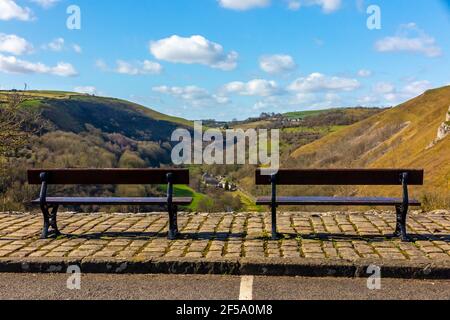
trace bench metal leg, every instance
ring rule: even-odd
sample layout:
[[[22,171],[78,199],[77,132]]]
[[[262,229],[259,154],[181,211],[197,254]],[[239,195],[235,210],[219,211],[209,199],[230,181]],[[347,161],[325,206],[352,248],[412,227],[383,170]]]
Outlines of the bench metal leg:
[[[401,231],[402,215],[402,211],[401,206],[396,206],[396,229],[394,235],[398,237],[401,236]]]
[[[47,206],[41,206],[41,209],[43,214],[44,224],[41,236],[41,239],[47,239],[49,231],[50,224],[50,220],[48,208]]]
[[[173,206],[171,210],[169,208],[169,240],[175,240],[179,232],[178,231],[178,225],[177,218],[178,210],[177,206]]]
[[[272,216],[272,238],[273,240],[277,240],[278,239],[277,224],[277,208],[276,206],[272,206],[271,208]]]
[[[61,235],[61,234],[58,228],[57,223],[57,215],[59,207],[60,206],[54,206],[52,209],[52,211],[50,219],[50,225],[53,229],[53,232],[57,237]]]
[[[41,239],[47,239],[50,233],[57,237],[61,235],[57,225],[57,214],[59,207],[60,206],[55,206],[51,207],[52,209],[51,214],[49,211],[49,206],[45,205],[41,207],[44,219],[44,223],[43,230],[41,235]],[[50,228],[52,228],[51,232]]]
[[[408,209],[404,209],[404,207],[402,206],[398,206],[396,207],[397,219],[396,230],[394,235],[400,237],[402,241],[409,241],[409,238],[407,234],[407,230],[406,223],[407,219]]]
[[[271,175],[272,196],[271,206],[272,220],[272,237],[273,241],[278,239],[277,224],[277,176],[278,175],[275,174]]]

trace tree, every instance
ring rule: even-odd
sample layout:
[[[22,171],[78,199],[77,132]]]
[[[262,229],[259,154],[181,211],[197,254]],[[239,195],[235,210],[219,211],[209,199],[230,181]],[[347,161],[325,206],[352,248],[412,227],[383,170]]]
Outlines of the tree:
[[[25,144],[27,135],[22,129],[23,121],[24,121],[20,107],[20,106],[23,101],[23,95],[17,92],[12,92],[6,95],[7,102],[0,107],[0,157],[5,157]]]
[[[39,114],[37,113],[22,107],[22,105],[25,100],[23,92],[14,90],[4,95],[6,102],[0,102],[0,159],[4,159],[13,156],[16,151],[24,146],[29,140],[30,136],[36,133],[47,125],[40,118]]]
[[[24,199],[24,195],[28,195],[28,188],[23,186],[23,181],[20,180],[26,167],[23,160],[19,156],[25,152],[25,147],[33,133],[37,133],[40,127],[44,126],[44,122],[39,121],[40,118],[38,114],[23,108],[24,96],[23,92],[19,92],[15,90],[10,92],[0,95],[0,192],[2,203],[2,211],[11,210],[18,210],[22,208],[22,204]]]
[[[122,155],[119,161],[119,167],[122,168],[145,168],[146,164],[144,160],[139,157],[139,155],[131,151],[127,150],[122,154]]]
[[[197,206],[197,210],[200,212],[207,213],[213,212],[214,210],[214,200],[208,197],[203,197],[199,202]]]

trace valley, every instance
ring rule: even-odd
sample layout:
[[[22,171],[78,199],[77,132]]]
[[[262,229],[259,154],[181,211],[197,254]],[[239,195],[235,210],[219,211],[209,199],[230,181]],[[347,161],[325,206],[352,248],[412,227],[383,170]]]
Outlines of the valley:
[[[447,135],[432,145],[441,125],[445,123],[450,101],[450,86],[430,91],[397,107],[385,109],[362,107],[294,112],[284,114],[264,113],[257,117],[241,121],[226,122],[211,120],[202,121],[207,128],[234,129],[280,129],[281,167],[329,168],[336,167],[366,167],[370,168],[397,167],[426,168],[426,187],[413,190],[414,195],[423,200],[427,209],[449,206],[450,180],[450,141]],[[10,95],[20,95],[22,109],[41,115],[28,144],[2,163],[9,169],[0,184],[3,211],[16,211],[29,209],[24,203],[36,194],[36,190],[25,183],[25,170],[32,167],[66,168],[87,167],[97,168],[116,167],[126,168],[165,167],[171,166],[171,151],[174,145],[170,140],[172,132],[179,127],[192,131],[193,121],[169,116],[140,105],[119,99],[99,97],[68,92],[44,91],[32,91],[22,92],[0,91],[0,103],[6,104]],[[193,196],[194,203],[184,210],[195,212],[213,212],[260,211],[253,201],[255,196],[267,194],[268,190],[254,186],[254,165],[231,165],[221,166],[191,165],[191,186],[176,186],[176,196]],[[83,195],[111,195],[134,196],[163,195],[166,187],[130,186],[109,186],[102,188],[93,187],[65,186],[60,192]],[[288,187],[281,191],[286,195],[300,193],[321,195],[370,194],[370,188],[310,188]],[[221,176],[236,186],[236,190],[229,191],[205,184],[201,177],[206,173],[215,176]],[[111,211],[149,210],[153,208],[126,208],[112,207]],[[391,188],[380,188],[387,196],[399,192]]]

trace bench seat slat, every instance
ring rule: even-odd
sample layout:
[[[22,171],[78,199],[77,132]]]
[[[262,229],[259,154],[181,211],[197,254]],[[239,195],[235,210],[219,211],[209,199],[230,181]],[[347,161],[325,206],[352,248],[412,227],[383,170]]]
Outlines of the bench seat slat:
[[[277,201],[276,201],[278,205],[333,205],[340,206],[338,205],[349,206],[358,206],[362,205],[369,206],[391,206],[401,205],[403,202],[403,200],[399,198],[379,198],[365,197],[361,198],[351,197],[277,197]],[[256,205],[270,205],[272,201],[271,197],[261,197],[257,199]],[[421,206],[420,202],[416,200],[410,200],[409,203],[410,206]]]
[[[163,205],[167,204],[167,198],[106,198],[92,197],[88,198],[80,197],[50,197],[46,199],[47,204],[52,205]],[[193,199],[189,197],[173,197],[173,204],[178,205],[187,205],[191,204]],[[34,204],[39,204],[41,200],[37,199],[31,202]]]
[[[40,178],[41,173],[47,173],[47,183],[50,185],[131,185],[164,184],[168,183],[167,178],[168,173],[172,173],[172,184],[189,184],[189,169],[32,169],[28,171],[28,181],[30,185],[40,185],[42,182]]]
[[[280,169],[276,176],[276,181],[277,185],[346,185],[354,186],[361,185],[367,186],[388,185],[402,185],[401,175],[408,172],[408,185],[423,185],[424,181],[424,170],[415,169]],[[256,185],[271,185],[271,175],[262,175],[261,169],[256,171]]]

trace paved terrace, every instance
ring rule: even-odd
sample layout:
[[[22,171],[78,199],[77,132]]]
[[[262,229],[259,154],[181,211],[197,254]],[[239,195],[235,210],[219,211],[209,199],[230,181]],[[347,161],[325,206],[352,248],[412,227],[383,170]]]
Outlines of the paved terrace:
[[[0,214],[0,271],[14,271],[21,266],[22,271],[42,270],[45,263],[89,263],[94,265],[109,264],[106,271],[112,271],[110,263],[123,262],[117,272],[126,272],[126,264],[147,262],[131,272],[163,272],[165,268],[172,268],[170,272],[203,273],[253,273],[250,269],[242,271],[243,264],[252,264],[257,274],[271,273],[269,265],[288,265],[296,267],[290,271],[284,266],[277,273],[296,274],[302,270],[308,274],[306,267],[326,266],[325,274],[330,275],[336,274],[353,275],[355,271],[352,266],[365,265],[370,261],[395,267],[393,272],[409,268],[424,270],[439,264],[441,275],[450,279],[450,211],[426,213],[411,212],[408,222],[408,231],[415,241],[405,243],[391,236],[395,227],[395,214],[391,212],[370,211],[363,213],[279,213],[279,232],[283,234],[282,239],[277,241],[270,239],[270,215],[260,213],[218,214],[179,214],[179,225],[181,234],[178,240],[173,241],[167,240],[168,219],[166,214],[78,214],[64,213],[59,215],[59,226],[64,236],[57,239],[39,240],[42,224],[42,215],[22,214]],[[183,262],[184,271],[180,271],[171,264]],[[148,264],[158,263],[160,268],[150,270]],[[234,263],[233,267],[225,268],[227,262]],[[339,265],[346,270],[339,272]],[[103,270],[92,268],[99,272]]]

